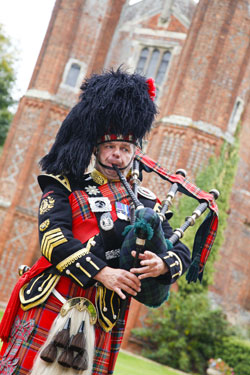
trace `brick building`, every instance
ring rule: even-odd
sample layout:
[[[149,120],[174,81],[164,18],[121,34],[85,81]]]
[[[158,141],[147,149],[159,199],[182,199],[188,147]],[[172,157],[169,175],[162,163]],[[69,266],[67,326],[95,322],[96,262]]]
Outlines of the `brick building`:
[[[0,281],[0,302],[5,304],[17,279],[17,269],[20,264],[32,264],[39,255],[37,228],[37,209],[41,194],[35,177],[39,174],[38,161],[49,149],[61,122],[78,97],[80,84],[84,77],[94,72],[100,72],[103,68],[116,67],[123,63],[133,70],[142,71],[155,78],[157,86],[157,101],[160,111],[156,125],[148,144],[148,153],[161,164],[173,171],[180,167],[185,168],[192,180],[205,164],[210,156],[218,152],[223,141],[233,143],[237,123],[241,118],[240,149],[240,159],[231,199],[231,212],[229,216],[225,242],[221,250],[223,257],[216,265],[215,285],[210,289],[214,299],[219,300],[233,321],[249,319],[250,301],[250,292],[247,278],[250,268],[247,252],[250,233],[249,180],[250,151],[247,142],[250,132],[249,84],[250,80],[249,47],[249,24],[250,8],[247,0],[202,0],[197,4],[192,0],[141,0],[137,1],[115,0],[56,0],[55,5],[44,41],[27,92],[22,98],[8,135],[0,162],[0,262],[1,266]],[[140,304],[134,302],[128,330],[137,323],[144,310]],[[163,197],[167,186],[151,175],[150,186]]]

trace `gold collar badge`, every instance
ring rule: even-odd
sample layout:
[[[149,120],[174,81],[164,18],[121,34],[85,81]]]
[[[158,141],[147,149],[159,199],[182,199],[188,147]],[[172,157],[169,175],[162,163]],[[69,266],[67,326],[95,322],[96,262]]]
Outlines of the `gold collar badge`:
[[[102,173],[95,169],[91,172],[91,176],[93,180],[93,181],[100,185],[106,184],[108,181],[108,180]]]

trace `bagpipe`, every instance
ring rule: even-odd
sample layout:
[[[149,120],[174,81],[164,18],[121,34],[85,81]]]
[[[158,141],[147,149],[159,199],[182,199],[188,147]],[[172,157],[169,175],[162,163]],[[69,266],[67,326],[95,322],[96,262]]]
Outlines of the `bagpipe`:
[[[173,246],[184,236],[184,232],[191,226],[193,226],[198,218],[209,208],[209,212],[205,219],[198,229],[195,236],[192,255],[192,261],[187,273],[186,278],[188,283],[199,281],[201,282],[205,265],[209,255],[216,236],[218,221],[218,210],[215,200],[219,197],[219,193],[215,188],[208,193],[200,189],[186,179],[186,172],[181,169],[172,174],[165,169],[137,148],[136,152],[131,176],[132,188],[127,180],[117,167],[114,164],[113,167],[116,171],[122,184],[127,191],[132,201],[131,224],[125,228],[125,238],[122,245],[120,255],[120,267],[127,270],[138,266],[138,262],[139,254],[145,250],[149,250],[157,254],[170,251]],[[137,197],[137,192],[140,181],[139,177],[143,170],[147,172],[155,172],[162,178],[172,184],[166,198],[162,202],[162,206],[159,213],[148,207],[144,207]],[[178,191],[188,196],[196,199],[199,203],[191,215],[186,217],[185,222],[178,228],[174,230],[170,238],[165,238],[161,224],[165,219],[169,220],[173,214],[169,209],[175,196]],[[134,298],[146,305],[152,307],[158,307],[168,298],[170,285],[164,285],[154,278],[141,279],[141,290]],[[127,299],[121,303],[118,325],[123,325],[125,312],[127,307]],[[136,257],[132,258],[131,250],[136,250]]]

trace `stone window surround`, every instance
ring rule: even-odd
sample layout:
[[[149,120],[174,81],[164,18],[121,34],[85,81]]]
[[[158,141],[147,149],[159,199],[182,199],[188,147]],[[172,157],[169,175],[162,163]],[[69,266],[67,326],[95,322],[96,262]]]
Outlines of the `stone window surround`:
[[[129,61],[129,65],[133,66],[135,70],[139,61],[141,53],[144,48],[148,48],[149,50],[149,54],[147,58],[146,65],[145,64],[146,69],[144,70],[147,70],[152,54],[152,53],[155,49],[159,49],[160,53],[158,61],[158,65],[156,69],[156,73],[158,70],[164,53],[168,51],[169,51],[171,55],[169,61],[164,77],[161,84],[157,86],[158,90],[157,101],[161,98],[162,90],[167,79],[168,73],[170,70],[172,59],[176,52],[175,49],[177,48],[171,43],[162,43],[162,41],[155,41],[153,42],[149,40],[147,42],[146,40],[142,42],[137,41],[134,45],[134,53],[132,57],[131,57]],[[157,77],[153,77],[151,78],[155,78]]]
[[[60,87],[68,89],[76,93],[80,92],[79,91],[79,89],[82,83],[87,71],[87,64],[81,61],[74,58],[69,58],[69,59],[65,67],[63,75],[61,85],[60,83]],[[79,74],[77,79],[76,82],[75,87],[73,87],[65,83],[69,72],[71,67],[73,64],[77,64],[80,68]]]
[[[235,101],[233,109],[228,123],[227,130],[231,135],[234,135],[238,124],[239,122],[244,109],[244,101],[239,97],[237,97]]]

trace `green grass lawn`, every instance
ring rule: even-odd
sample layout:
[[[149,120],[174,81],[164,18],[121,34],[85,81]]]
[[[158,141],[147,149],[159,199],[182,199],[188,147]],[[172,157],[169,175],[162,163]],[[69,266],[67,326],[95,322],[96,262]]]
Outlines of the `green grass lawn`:
[[[121,351],[118,356],[118,359],[115,368],[114,375],[172,375],[179,375],[185,373],[170,368],[159,364],[155,362],[145,359],[141,357],[132,355],[127,352]]]

